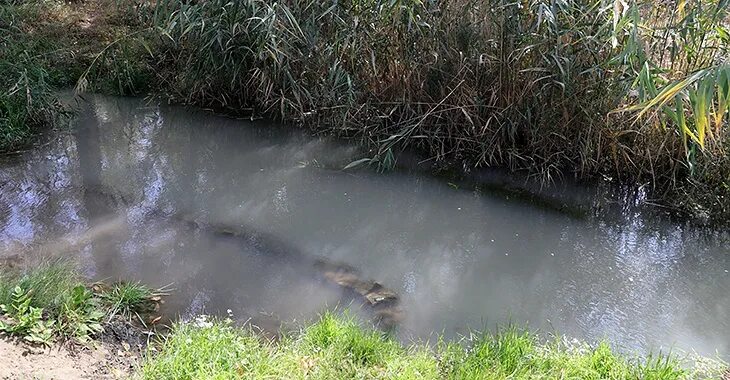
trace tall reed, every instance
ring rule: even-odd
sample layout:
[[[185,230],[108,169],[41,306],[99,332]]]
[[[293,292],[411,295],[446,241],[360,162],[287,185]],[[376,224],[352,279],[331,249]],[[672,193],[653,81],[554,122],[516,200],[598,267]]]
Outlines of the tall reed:
[[[11,3],[0,6],[0,152],[15,149],[27,144],[34,133],[35,129],[42,125],[51,124],[62,112],[62,108],[56,100],[54,90],[49,81],[48,73],[40,58],[36,55],[34,43],[19,26],[17,5]]]
[[[727,141],[728,77],[728,0],[683,0],[664,2],[645,0],[529,0],[513,2],[502,0],[360,0],[338,1],[293,0],[274,2],[259,0],[190,2],[179,0],[160,0],[137,8],[139,20],[146,26],[141,43],[151,54],[161,93],[175,101],[221,109],[235,113],[265,115],[335,134],[358,138],[372,148],[372,154],[356,162],[391,166],[400,150],[412,147],[425,153],[430,159],[461,163],[463,167],[498,166],[529,170],[548,182],[558,175],[585,177],[600,174],[629,181],[649,181],[658,197],[672,197],[680,188],[687,194],[696,180],[710,187],[718,200],[730,185],[723,147]]]
[[[546,1],[515,3],[500,1],[451,1],[447,2],[389,1],[324,2],[305,0],[272,3],[256,0],[238,2],[212,1],[193,4],[167,0],[158,2],[151,19],[161,32],[166,61],[174,64],[162,77],[171,87],[176,100],[232,109],[274,114],[283,119],[326,128],[338,133],[360,136],[380,147],[375,160],[413,143],[438,158],[454,157],[469,160],[471,165],[508,165],[515,168],[554,168],[595,166],[594,134],[605,125],[605,115],[617,106],[626,89],[610,80],[613,73],[606,63],[610,58],[610,15],[600,3],[570,2],[556,4]]]

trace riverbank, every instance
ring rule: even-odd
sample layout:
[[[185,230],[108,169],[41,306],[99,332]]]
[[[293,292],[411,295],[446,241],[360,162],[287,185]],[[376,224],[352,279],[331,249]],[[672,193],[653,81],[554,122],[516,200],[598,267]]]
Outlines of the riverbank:
[[[147,318],[155,318],[154,312],[161,296],[142,284],[120,282],[109,285],[98,283],[90,284],[80,275],[70,261],[38,259],[34,261],[17,257],[1,257],[0,263],[0,355],[3,359],[0,364],[0,378],[7,379],[44,378],[67,379],[73,378],[104,379],[128,378],[136,368],[154,334]]]
[[[141,357],[124,342],[95,341],[92,347],[76,347],[67,345],[55,344],[49,347],[40,347],[16,340],[0,338],[0,357],[4,359],[0,365],[0,378],[5,379],[90,379],[118,380],[130,378],[138,368]]]
[[[419,2],[379,6],[360,4],[330,7],[320,2],[266,4],[262,1],[189,3],[174,1],[153,2],[90,0],[68,4],[54,1],[13,3],[3,6],[2,26],[5,31],[2,59],[9,62],[16,48],[30,53],[21,66],[38,68],[38,78],[16,76],[17,66],[5,64],[8,89],[22,82],[26,91],[10,90],[5,95],[10,105],[3,112],[19,116],[3,126],[7,149],[15,149],[56,111],[44,96],[25,97],[26,93],[46,94],[54,86],[76,85],[77,90],[122,94],[149,94],[169,101],[213,109],[238,116],[273,118],[320,132],[358,140],[368,150],[357,164],[391,168],[404,148],[415,150],[427,161],[467,171],[482,166],[508,167],[547,182],[570,176],[580,179],[605,178],[646,188],[651,199],[698,221],[721,223],[730,219],[730,159],[723,148],[729,136],[724,110],[727,45],[723,35],[729,17],[725,8],[690,6],[681,11],[696,16],[679,18],[678,11],[642,2],[631,9],[601,11],[576,3],[564,8],[523,8],[517,4],[507,5],[449,2],[438,7]],[[632,105],[656,106],[655,95],[677,94],[652,117],[636,119],[636,113],[616,112]],[[667,58],[665,45],[679,41],[645,29],[632,29],[632,15],[640,15],[642,24],[683,35],[681,48]],[[636,38],[647,39],[648,51],[637,51]],[[692,80],[672,89],[673,83],[691,74]],[[681,119],[675,107],[687,107]],[[18,114],[24,103],[29,112]],[[707,117],[710,108],[720,111]]]
[[[0,376],[14,379],[36,374],[53,378],[123,378],[158,379],[212,378],[281,378],[334,379],[344,378],[403,379],[543,378],[680,379],[723,379],[728,376],[727,365],[718,361],[690,355],[658,354],[642,358],[628,357],[617,353],[605,343],[589,344],[559,336],[540,336],[515,326],[502,327],[494,333],[476,332],[457,341],[438,340],[438,344],[400,343],[392,335],[362,324],[347,314],[324,313],[318,320],[301,325],[299,329],[278,330],[275,338],[268,337],[254,326],[232,320],[236,316],[218,317],[200,316],[190,321],[174,323],[170,331],[152,335],[135,321],[157,300],[152,291],[142,285],[112,286],[104,290],[98,285],[82,285],[81,278],[66,262],[51,262],[31,267],[11,267],[6,259],[0,269],[3,307]]]
[[[140,370],[142,379],[215,378],[277,378],[322,379],[364,378],[381,379],[523,379],[546,378],[595,379],[718,379],[729,376],[722,367],[700,361],[693,362],[690,369],[675,355],[655,355],[642,359],[631,359],[617,354],[606,344],[590,345],[560,337],[544,342],[535,335],[515,327],[506,327],[493,334],[477,332],[459,342],[440,342],[434,348],[424,344],[403,345],[383,333],[365,328],[349,317],[326,313],[317,321],[274,342],[261,339],[252,328],[235,328],[229,322],[218,320],[209,321],[201,320],[194,324],[179,324],[161,345],[160,353],[147,359]]]

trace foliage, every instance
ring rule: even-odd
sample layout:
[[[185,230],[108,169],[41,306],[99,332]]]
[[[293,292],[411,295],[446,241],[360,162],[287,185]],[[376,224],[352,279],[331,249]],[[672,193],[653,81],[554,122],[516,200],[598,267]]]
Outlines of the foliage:
[[[624,49],[620,58],[634,70],[636,88],[640,103],[626,109],[638,112],[639,117],[654,111],[657,115],[655,121],[663,127],[671,126],[681,135],[690,164],[695,164],[696,149],[705,149],[708,137],[714,139],[718,147],[723,146],[724,126],[728,125],[724,114],[730,112],[730,48],[730,4],[725,0],[713,1],[696,0],[679,2],[674,6],[660,6],[650,2],[635,2],[623,7],[617,16],[622,16],[622,20],[617,24],[616,33],[624,34]]]
[[[30,341],[48,343],[53,334],[82,343],[87,343],[96,335],[103,331],[104,316],[113,317],[119,315],[129,320],[134,316],[141,320],[140,315],[154,310],[156,296],[163,295],[137,283],[119,283],[109,287],[98,284],[93,292],[82,280],[75,269],[69,262],[62,260],[49,260],[22,269],[0,268],[0,304],[7,305],[2,310],[2,314],[16,322],[6,324],[2,330],[20,336],[24,336]]]
[[[650,183],[651,196],[698,214],[710,213],[718,220],[730,214],[727,193],[730,170],[725,149],[730,136],[727,126],[730,93],[728,0],[683,0],[663,2],[652,0],[537,0],[510,2],[499,0],[398,1],[364,0],[329,2],[310,0],[283,0],[203,1],[163,0],[151,2],[97,0],[98,20],[90,29],[65,33],[70,23],[46,21],[84,7],[52,2],[15,2],[2,8],[0,64],[4,92],[0,97],[0,131],[6,150],[28,141],[38,126],[58,114],[48,83],[66,83],[77,78],[77,89],[125,94],[153,93],[169,100],[223,110],[230,113],[264,115],[362,141],[370,153],[352,165],[374,164],[382,168],[394,167],[401,149],[415,148],[432,161],[444,161],[469,169],[479,166],[503,166],[515,170],[527,170],[547,182],[565,174],[585,178],[602,174],[626,182]],[[26,32],[40,13],[45,27]]]
[[[155,291],[137,282],[119,282],[112,285],[111,288],[104,291],[99,295],[107,310],[107,314],[110,318],[114,316],[119,315],[126,319],[130,319],[134,316],[139,316],[139,313],[144,313],[152,311],[155,305],[153,298],[159,296]]]
[[[347,167],[373,163],[384,169],[395,165],[398,151],[412,146],[436,161],[443,160],[469,167],[489,165],[528,170],[546,181],[565,174],[585,177],[603,173],[624,181],[651,181],[657,196],[678,205],[695,202],[719,212],[723,209],[694,190],[698,182],[719,198],[724,183],[710,178],[727,178],[730,168],[711,163],[725,156],[727,93],[727,5],[725,0],[682,1],[671,7],[651,1],[548,1],[506,2],[495,0],[321,2],[310,0],[290,0],[273,3],[259,0],[190,2],[166,0],[138,9],[138,20],[149,28],[142,33],[162,87],[159,94],[174,101],[248,114],[262,114],[348,137],[357,137],[374,152]],[[713,139],[712,149],[704,149],[707,136]],[[634,115],[655,117],[635,122]],[[677,194],[681,193],[691,198],[688,203]]]
[[[0,8],[0,152],[25,146],[39,127],[50,125],[58,121],[59,116],[64,114],[63,108],[56,99],[54,89],[50,84],[48,71],[36,51],[37,42],[30,37],[19,26],[19,5],[3,4]]]
[[[585,344],[571,343],[561,340],[541,344],[534,335],[510,326],[496,335],[477,334],[462,343],[442,343],[433,348],[418,343],[405,348],[391,336],[361,327],[352,318],[327,313],[317,322],[292,335],[286,335],[277,342],[265,340],[249,328],[236,328],[226,321],[216,321],[204,324],[194,322],[177,324],[171,333],[162,343],[158,353],[149,355],[142,368],[141,377],[147,379],[250,378],[335,379],[354,378],[381,379],[657,379],[716,378],[724,368],[719,362],[707,367],[701,372],[685,369],[675,356],[657,355],[640,361],[626,358],[612,351],[606,343],[591,347]]]
[[[611,18],[601,6],[572,0],[553,7],[549,2],[505,3],[499,1],[405,2],[367,1],[344,2],[292,1],[272,3],[256,0],[240,2],[213,1],[193,4],[174,1],[157,2],[152,22],[161,30],[160,54],[174,66],[163,72],[163,82],[170,85],[168,93],[176,100],[239,111],[250,110],[328,129],[332,132],[358,136],[379,147],[374,160],[382,162],[407,145],[414,145],[439,158],[463,158],[475,165],[508,165],[514,168],[556,168],[578,163],[596,155],[572,145],[591,144],[591,129],[605,125],[604,115],[616,106],[624,94],[622,86],[608,86],[611,73],[604,64],[611,52],[604,47],[611,30],[606,27]]]
[[[12,299],[10,304],[0,304],[0,310],[10,321],[4,321],[0,320],[0,331],[13,335],[18,335],[23,336],[25,340],[33,343],[50,344],[53,333],[53,322],[47,322],[43,320],[43,309],[31,306],[32,298],[30,292],[23,290],[20,286],[16,286],[13,290],[11,297]]]
[[[69,262],[62,260],[46,260],[30,268],[18,270],[0,268],[0,303],[12,303],[12,293],[15,287],[19,287],[33,295],[30,306],[45,309],[48,314],[57,315],[74,288],[81,283],[74,267]]]
[[[61,333],[68,337],[73,338],[82,343],[87,343],[91,337],[103,331],[102,323],[102,319],[105,315],[93,293],[83,285],[78,285],[73,288],[71,293],[64,303],[59,317],[60,329]]]

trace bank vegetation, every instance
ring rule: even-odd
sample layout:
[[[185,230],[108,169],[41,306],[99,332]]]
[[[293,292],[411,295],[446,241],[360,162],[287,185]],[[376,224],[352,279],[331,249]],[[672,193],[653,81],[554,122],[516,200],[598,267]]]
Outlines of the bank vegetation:
[[[420,152],[427,160],[467,169],[492,165],[528,172],[546,183],[570,176],[581,179],[607,178],[648,188],[650,197],[683,212],[718,221],[730,219],[730,157],[727,152],[730,99],[730,17],[728,0],[624,1],[535,0],[510,2],[499,0],[475,1],[368,0],[346,1],[284,0],[203,1],[159,0],[155,2],[90,0],[54,8],[94,15],[86,29],[99,43],[68,59],[65,79],[78,90],[150,95],[238,115],[265,116],[339,136],[356,139],[370,150],[357,163],[391,167],[406,148]],[[21,84],[33,82],[14,75],[2,76],[12,86],[3,96],[14,101],[2,109],[4,135],[13,136],[17,104],[26,105],[29,121],[41,118],[29,99]],[[18,54],[11,51],[22,40],[56,41],[59,50],[78,49],[48,30],[36,30],[21,39],[18,33],[6,35],[0,60],[17,62]],[[4,6],[4,13],[24,14],[34,2]],[[10,25],[3,15],[2,28],[32,29],[27,18]],[[33,47],[23,48],[33,57]]]

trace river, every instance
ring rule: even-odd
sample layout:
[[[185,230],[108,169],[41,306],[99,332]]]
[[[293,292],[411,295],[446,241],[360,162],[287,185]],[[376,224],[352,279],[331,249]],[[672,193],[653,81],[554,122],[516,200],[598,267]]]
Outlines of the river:
[[[395,331],[404,339],[429,339],[435,332],[453,338],[513,322],[546,333],[557,333],[594,342],[604,338],[626,352],[693,350],[706,355],[730,358],[730,238],[725,231],[698,229],[636,206],[637,202],[624,198],[605,204],[596,215],[581,217],[547,208],[525,199],[452,184],[419,171],[399,170],[383,174],[372,170],[343,171],[337,169],[361,157],[356,147],[260,121],[235,120],[181,107],[150,105],[139,99],[91,96],[74,122],[74,129],[54,132],[34,149],[0,163],[0,254],[33,253],[75,256],[85,274],[96,279],[133,279],[156,286],[174,284],[165,309],[186,319],[197,314],[235,315],[238,319],[292,321],[308,320],[327,309],[361,308],[363,303],[317,276],[298,256],[312,257],[347,265],[398,294],[402,313]],[[236,239],[194,228],[179,220],[257,231],[297,248],[289,254],[271,253],[256,244],[257,235]],[[559,191],[569,197],[571,186]]]

